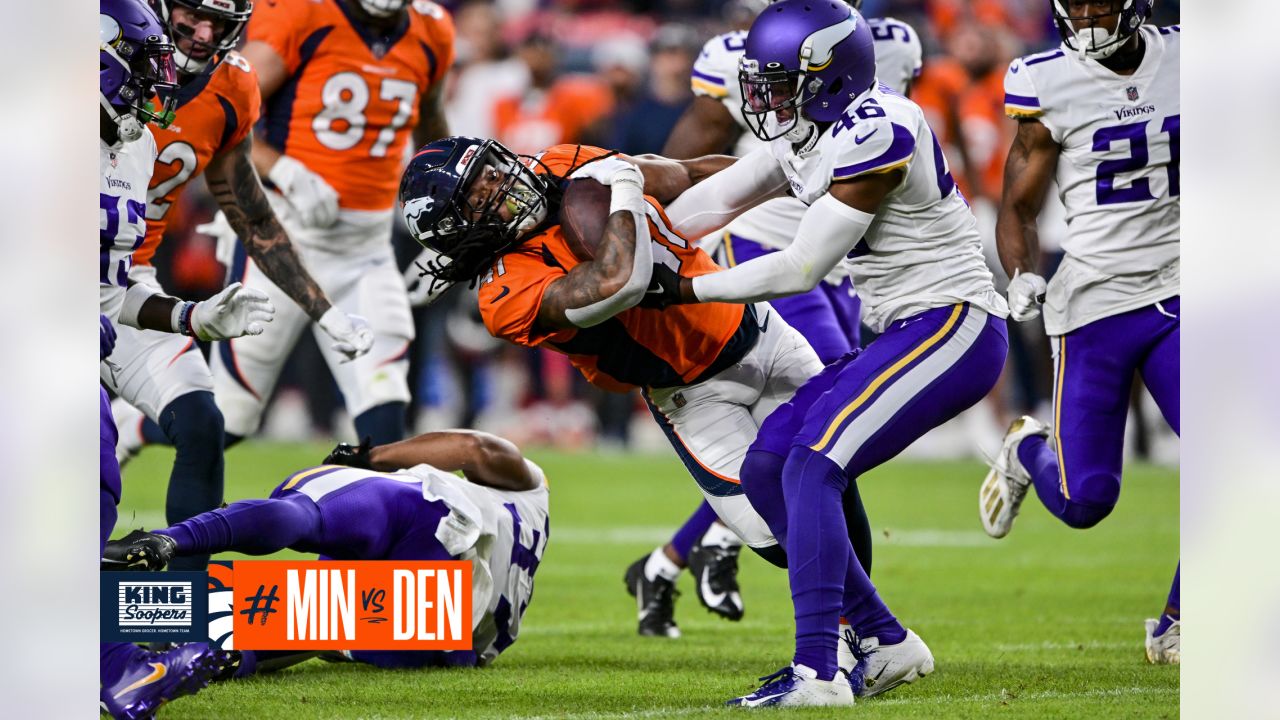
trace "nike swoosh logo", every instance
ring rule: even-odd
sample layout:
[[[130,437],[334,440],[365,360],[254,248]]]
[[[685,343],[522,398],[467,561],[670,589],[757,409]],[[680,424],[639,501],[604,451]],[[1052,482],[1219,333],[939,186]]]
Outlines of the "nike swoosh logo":
[[[856,134],[854,138],[855,144],[859,145],[863,143],[878,132],[878,127],[873,129],[865,135],[861,136],[856,136]]]
[[[163,678],[167,673],[165,665],[161,663],[150,663],[153,668],[153,672],[147,676],[131,684],[114,695],[114,699],[119,699],[121,696],[141,687],[151,684]]]
[[[764,319],[762,323],[758,323],[758,326],[761,332],[766,332],[769,323],[771,318],[771,312],[766,314]]]
[[[510,290],[509,286],[503,285],[500,293],[495,297],[491,300],[491,304],[495,303],[503,298],[509,294]]]
[[[711,589],[709,581],[709,570],[705,568],[700,579],[700,589],[703,596],[709,606],[717,606],[722,605],[728,593],[714,593]]]

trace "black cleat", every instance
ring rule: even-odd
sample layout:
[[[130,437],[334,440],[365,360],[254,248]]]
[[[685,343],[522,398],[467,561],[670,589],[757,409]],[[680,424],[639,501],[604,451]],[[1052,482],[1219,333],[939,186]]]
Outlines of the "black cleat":
[[[687,558],[689,570],[695,582],[696,594],[701,604],[711,612],[730,621],[738,621],[744,616],[744,608],[737,579],[738,563],[741,547],[726,547],[715,545],[697,545],[691,549]]]
[[[681,633],[674,620],[674,598],[679,595],[673,582],[660,578],[649,580],[645,577],[644,568],[648,558],[648,553],[628,567],[624,579],[628,593],[637,598],[638,616],[638,633],[643,636],[679,638]]]
[[[109,541],[104,548],[101,563],[101,570],[162,570],[176,554],[176,542],[171,538],[139,529],[118,540]]]

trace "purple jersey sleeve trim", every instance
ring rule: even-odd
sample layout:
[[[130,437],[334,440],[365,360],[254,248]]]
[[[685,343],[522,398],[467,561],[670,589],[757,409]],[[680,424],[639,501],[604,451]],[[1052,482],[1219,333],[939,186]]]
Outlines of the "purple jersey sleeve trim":
[[[843,167],[839,167],[833,170],[833,178],[842,179],[900,164],[910,159],[915,151],[915,139],[912,133],[906,128],[895,123],[891,125],[893,133],[893,140],[885,152],[873,159]]]
[[[693,78],[699,79],[718,85],[723,86],[727,83],[724,78],[719,77],[698,71],[697,69],[693,69],[691,74]]]
[[[1040,101],[1035,97],[1018,95],[1006,92],[1004,101],[1006,105],[1015,105],[1020,107],[1035,108],[1041,108]]]
[[[1060,49],[1036,55],[1027,56],[1024,60],[1024,65],[1029,66],[1063,57],[1065,53]]]

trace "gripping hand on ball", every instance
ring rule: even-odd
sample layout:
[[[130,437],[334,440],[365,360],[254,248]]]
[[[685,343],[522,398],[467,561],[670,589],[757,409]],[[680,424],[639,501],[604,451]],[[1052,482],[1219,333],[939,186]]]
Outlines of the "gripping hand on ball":
[[[1007,292],[1011,317],[1016,321],[1028,321],[1040,315],[1040,306],[1044,302],[1047,289],[1047,282],[1040,276],[1033,273],[1026,273],[1016,272],[1010,283]]]
[[[590,162],[576,170],[569,176],[573,179],[588,178],[607,186],[612,186],[618,183],[630,183],[635,185],[637,189],[643,190],[644,182],[643,174],[637,166],[616,156],[612,156]]]

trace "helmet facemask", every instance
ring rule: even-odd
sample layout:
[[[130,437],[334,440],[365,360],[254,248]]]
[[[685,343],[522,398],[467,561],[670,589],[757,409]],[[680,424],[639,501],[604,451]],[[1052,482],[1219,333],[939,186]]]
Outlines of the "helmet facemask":
[[[212,65],[216,66],[227,53],[235,48],[254,8],[252,2],[231,0],[158,0],[157,4],[161,15],[175,44],[174,59],[179,72],[186,75],[197,75]],[[196,31],[190,20],[212,22],[214,26],[213,39],[208,42],[195,40],[193,36]],[[184,44],[189,45],[189,51],[204,51],[196,53],[205,57],[193,57],[193,52],[184,52],[180,46]]]
[[[359,0],[359,4],[364,11],[370,15],[377,18],[389,18],[397,14],[408,4],[408,0]]]
[[[767,142],[783,137],[792,142],[801,142],[807,138],[812,128],[812,123],[801,114],[802,106],[814,98],[821,85],[821,80],[808,78],[804,71],[770,67],[779,63],[771,63],[762,71],[758,61],[743,57],[740,63],[739,82],[743,99],[742,112],[749,128],[756,137]]]
[[[1113,0],[1111,12],[1101,15],[1070,15],[1070,0],[1052,0],[1054,19],[1064,43],[1069,49],[1077,52],[1083,57],[1099,60],[1111,57],[1136,33],[1150,8],[1150,2],[1140,3],[1136,0]],[[1145,9],[1136,7],[1134,5],[1143,5]]]

